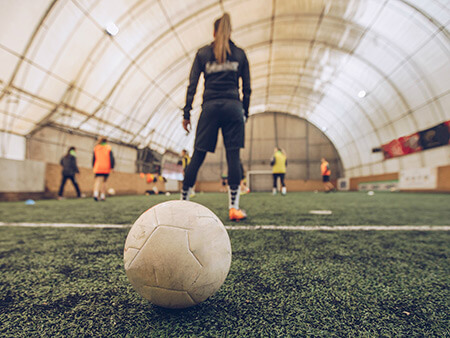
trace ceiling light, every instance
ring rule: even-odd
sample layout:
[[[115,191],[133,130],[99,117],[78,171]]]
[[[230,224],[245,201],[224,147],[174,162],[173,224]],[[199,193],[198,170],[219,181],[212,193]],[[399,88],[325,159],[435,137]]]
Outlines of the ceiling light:
[[[364,98],[366,95],[367,94],[366,91],[362,90],[360,92],[359,90],[358,97],[360,98]]]
[[[105,30],[108,35],[113,36],[117,35],[119,29],[116,25],[115,23],[111,22],[106,25]]]

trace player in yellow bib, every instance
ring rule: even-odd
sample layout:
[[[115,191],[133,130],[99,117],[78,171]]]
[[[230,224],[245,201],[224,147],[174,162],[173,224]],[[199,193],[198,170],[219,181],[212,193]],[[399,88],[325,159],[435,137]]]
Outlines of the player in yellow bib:
[[[271,162],[273,177],[273,195],[277,195],[277,182],[279,177],[282,186],[281,191],[282,195],[286,195],[285,174],[286,174],[287,160],[286,154],[284,152],[281,148],[277,147],[272,158]]]

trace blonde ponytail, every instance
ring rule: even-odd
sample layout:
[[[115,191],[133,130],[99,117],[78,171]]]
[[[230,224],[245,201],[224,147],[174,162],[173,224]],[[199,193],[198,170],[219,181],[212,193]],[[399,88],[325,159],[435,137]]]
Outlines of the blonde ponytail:
[[[231,34],[231,21],[229,13],[224,13],[220,19],[216,20],[214,24],[215,34],[214,41],[214,45],[213,49],[216,60],[219,64],[226,62],[227,53],[231,53],[229,42]]]

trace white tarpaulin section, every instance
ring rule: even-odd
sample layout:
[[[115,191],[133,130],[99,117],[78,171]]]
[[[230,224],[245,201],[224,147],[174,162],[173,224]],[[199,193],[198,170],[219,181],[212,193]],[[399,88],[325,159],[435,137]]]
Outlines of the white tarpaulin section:
[[[31,135],[45,125],[97,135],[101,134],[128,144],[149,146],[160,151],[167,149],[177,151],[193,145],[194,132],[187,136],[181,127],[181,109],[184,105],[188,75],[196,50],[212,40],[212,23],[226,11],[231,14],[233,27],[232,40],[247,51],[250,64],[252,81],[251,114],[268,111],[285,112],[305,118],[323,131],[335,145],[348,176],[352,176],[397,171],[407,164],[422,166],[428,160],[424,151],[406,160],[382,161],[382,154],[372,154],[371,149],[398,137],[424,129],[450,119],[450,0],[440,0],[149,0],[0,0],[0,132],[23,136]],[[448,148],[435,155],[444,164],[450,164],[450,152]],[[201,94],[200,89],[194,103],[193,125],[200,111]],[[106,27],[118,27],[118,33],[113,36],[107,33]]]

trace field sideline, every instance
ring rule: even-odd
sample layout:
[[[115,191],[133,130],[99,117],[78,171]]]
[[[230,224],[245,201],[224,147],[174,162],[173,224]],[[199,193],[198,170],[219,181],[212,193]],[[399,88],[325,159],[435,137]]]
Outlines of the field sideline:
[[[450,226],[414,225],[405,225],[397,226],[393,225],[389,226],[381,225],[367,225],[327,226],[297,226],[275,225],[236,225],[234,226],[224,226],[228,230],[275,230],[298,231],[450,231]],[[0,222],[0,226],[27,227],[41,227],[64,228],[131,228],[132,224],[86,224],[64,223],[13,223],[15,222],[8,223]]]
[[[46,336],[108,336],[186,337],[337,336],[450,336],[450,306],[450,231],[392,231],[396,227],[415,226],[448,227],[450,195],[377,193],[373,196],[361,193],[316,194],[312,193],[292,193],[285,197],[251,193],[242,197],[242,205],[252,217],[249,221],[236,224],[226,221],[226,196],[222,194],[198,194],[194,201],[206,205],[222,219],[229,230],[233,256],[230,272],[224,284],[214,296],[193,308],[178,311],[162,309],[150,304],[136,293],[128,282],[123,266],[123,247],[130,226],[139,215],[153,205],[178,196],[128,196],[111,198],[104,203],[96,203],[90,199],[54,201],[37,201],[35,206],[27,206],[22,202],[0,203],[0,304],[0,336],[5,337]],[[342,227],[354,225],[383,226],[382,231],[355,231]],[[332,210],[332,215],[310,215],[308,210]],[[36,224],[41,226],[11,226],[11,222]],[[73,222],[80,227],[59,227]],[[103,228],[90,228],[91,224],[103,224]],[[308,227],[322,231],[305,231]],[[268,230],[261,225],[273,226]]]

